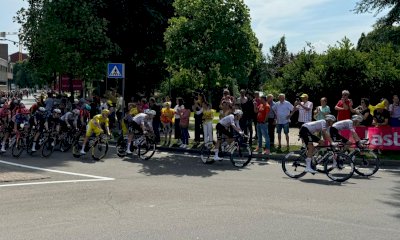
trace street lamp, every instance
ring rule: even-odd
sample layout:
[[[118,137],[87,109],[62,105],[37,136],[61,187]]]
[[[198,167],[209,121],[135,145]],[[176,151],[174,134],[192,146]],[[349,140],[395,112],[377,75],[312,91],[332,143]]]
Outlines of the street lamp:
[[[18,32],[0,32],[0,37],[4,39],[0,39],[1,40],[9,41],[15,43],[13,44],[18,44],[19,48],[19,62],[22,62],[22,46],[20,41],[14,41],[6,38],[7,35],[18,35]]]

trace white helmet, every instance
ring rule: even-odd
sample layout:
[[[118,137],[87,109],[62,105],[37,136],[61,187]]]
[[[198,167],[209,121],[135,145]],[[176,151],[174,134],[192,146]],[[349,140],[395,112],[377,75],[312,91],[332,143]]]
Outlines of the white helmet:
[[[39,110],[38,108],[39,112],[43,112],[41,113],[46,112],[46,109],[44,107],[39,107]]]
[[[363,117],[360,115],[353,115],[351,120],[360,122],[363,121]]]
[[[239,115],[242,116],[243,115],[243,111],[239,109],[236,109],[233,114],[235,115]]]
[[[78,109],[73,109],[72,112],[73,114],[78,115],[80,112],[80,110]]]
[[[61,112],[61,110],[57,108],[53,110],[53,113],[57,113],[60,114]]]
[[[332,115],[326,115],[325,118],[326,121],[331,121],[335,122],[336,121],[336,117]]]
[[[155,116],[156,114],[156,112],[155,111],[150,109],[146,109],[144,112],[145,114]]]

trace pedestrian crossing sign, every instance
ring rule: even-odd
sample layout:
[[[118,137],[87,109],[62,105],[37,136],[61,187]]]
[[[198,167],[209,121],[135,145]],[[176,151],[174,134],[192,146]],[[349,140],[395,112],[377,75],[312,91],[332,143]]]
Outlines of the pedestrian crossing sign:
[[[124,68],[124,64],[122,63],[108,63],[108,67],[107,76],[109,78],[124,78],[125,76]]]

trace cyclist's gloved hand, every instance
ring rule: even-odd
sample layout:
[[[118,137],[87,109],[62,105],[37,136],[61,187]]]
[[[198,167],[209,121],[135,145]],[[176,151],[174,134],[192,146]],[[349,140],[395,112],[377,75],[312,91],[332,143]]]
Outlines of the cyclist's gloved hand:
[[[143,131],[143,134],[147,134],[147,131]]]
[[[239,131],[240,136],[241,135],[244,135],[244,132],[243,131]]]
[[[340,144],[337,142],[332,142],[331,145],[334,147],[336,147]]]

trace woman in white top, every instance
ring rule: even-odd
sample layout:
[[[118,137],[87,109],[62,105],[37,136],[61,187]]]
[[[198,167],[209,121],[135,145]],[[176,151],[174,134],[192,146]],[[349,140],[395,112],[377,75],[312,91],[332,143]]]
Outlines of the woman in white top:
[[[180,145],[182,144],[181,139],[181,129],[179,123],[180,125],[180,113],[179,111],[184,108],[183,103],[184,105],[183,99],[179,97],[176,100],[176,104],[174,108],[175,115],[174,130],[174,138],[177,139],[177,144]]]

